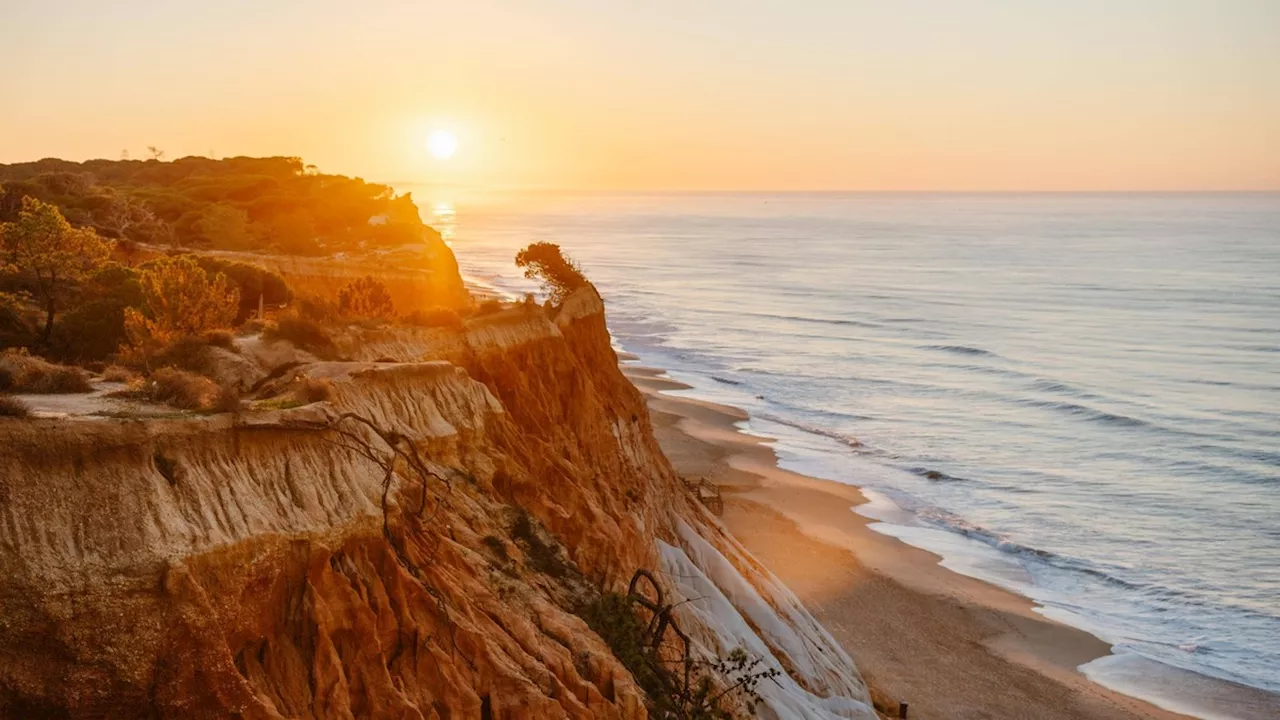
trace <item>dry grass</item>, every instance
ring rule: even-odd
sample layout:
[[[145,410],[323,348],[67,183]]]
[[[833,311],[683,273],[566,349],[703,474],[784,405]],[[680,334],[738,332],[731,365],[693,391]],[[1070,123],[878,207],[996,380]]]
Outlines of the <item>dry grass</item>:
[[[240,352],[235,344],[235,340],[233,334],[228,330],[214,330],[205,333],[202,338],[207,345],[226,349],[235,352]]]
[[[7,352],[0,356],[0,391],[19,393],[44,394],[86,393],[92,390],[88,380],[88,374],[80,368],[54,364],[35,356],[12,352]]]
[[[127,368],[119,365],[112,365],[105,368],[102,372],[102,380],[109,382],[115,382],[130,383],[137,380],[137,376],[134,372]]]
[[[211,346],[238,352],[231,334],[225,331],[212,331],[200,336],[188,336],[176,340],[154,354],[150,361],[151,368],[169,366],[201,374],[209,374],[213,369],[214,360],[210,351]]]
[[[309,352],[323,359],[333,359],[337,353],[337,348],[329,334],[319,323],[301,317],[288,316],[279,318],[275,326],[267,328],[262,335],[266,341],[284,340],[302,350]]]
[[[207,408],[210,411],[219,413],[226,412],[238,412],[244,407],[239,392],[233,388],[227,387],[221,387],[211,407]]]
[[[26,403],[17,398],[8,395],[0,394],[0,417],[23,418],[29,416],[30,408]]]
[[[306,403],[329,401],[333,398],[334,390],[332,382],[327,379],[322,379],[302,377],[296,391],[297,398]]]
[[[221,390],[212,380],[198,375],[173,368],[163,368],[156,371],[145,381],[138,393],[147,399],[183,409],[196,410],[213,408],[220,398]]]
[[[454,309],[443,307],[437,307],[424,310],[415,311],[401,317],[401,321],[405,324],[422,327],[450,327],[459,328],[463,326],[463,319]]]

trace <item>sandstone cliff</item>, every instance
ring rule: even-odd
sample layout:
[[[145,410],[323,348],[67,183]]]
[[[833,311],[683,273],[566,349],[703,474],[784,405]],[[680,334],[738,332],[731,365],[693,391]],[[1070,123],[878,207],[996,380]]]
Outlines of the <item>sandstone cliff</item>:
[[[652,568],[680,604],[675,614],[700,654],[712,655],[743,646],[783,675],[761,686],[760,717],[871,718],[864,687],[851,660],[786,590],[730,537],[676,477],[654,440],[642,397],[617,369],[599,296],[587,287],[553,313],[526,306],[376,348],[398,362],[313,363],[296,372],[333,381],[333,400],[292,409],[144,421],[74,418],[0,422],[0,717],[165,718],[646,718],[646,696],[605,644],[573,611],[584,595],[623,587],[637,568]]]

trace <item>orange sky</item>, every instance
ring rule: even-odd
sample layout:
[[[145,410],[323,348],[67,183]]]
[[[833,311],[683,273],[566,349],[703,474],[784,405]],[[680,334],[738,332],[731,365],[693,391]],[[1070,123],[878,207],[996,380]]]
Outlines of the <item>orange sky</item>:
[[[148,144],[179,155],[299,155],[327,170],[379,180],[497,188],[788,190],[955,190],[1280,189],[1280,3],[1273,0],[1020,0],[902,0],[892,3],[847,0],[610,2],[599,0],[350,3],[333,0],[201,3],[16,0],[0,30],[0,163],[56,156],[77,159],[144,155]],[[461,150],[447,163],[432,159],[423,148],[428,134],[443,127],[459,135]]]

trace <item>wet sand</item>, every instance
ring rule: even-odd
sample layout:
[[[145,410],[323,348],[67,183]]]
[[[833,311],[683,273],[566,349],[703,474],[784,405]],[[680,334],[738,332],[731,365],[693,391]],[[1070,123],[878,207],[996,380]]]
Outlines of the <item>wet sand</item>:
[[[721,520],[754,555],[786,583],[853,656],[879,706],[896,708],[899,701],[909,702],[909,718],[931,720],[988,719],[1159,719],[1186,718],[1091,682],[1075,668],[1109,652],[1109,646],[1098,638],[1034,613],[1032,601],[1000,588],[940,567],[938,556],[867,528],[873,521],[851,511],[866,500],[855,487],[780,470],[768,442],[739,432],[733,424],[748,417],[739,409],[661,393],[687,387],[662,376],[661,371],[625,364],[623,370],[647,397],[659,441],[680,475],[705,478],[721,487],[725,506]]]

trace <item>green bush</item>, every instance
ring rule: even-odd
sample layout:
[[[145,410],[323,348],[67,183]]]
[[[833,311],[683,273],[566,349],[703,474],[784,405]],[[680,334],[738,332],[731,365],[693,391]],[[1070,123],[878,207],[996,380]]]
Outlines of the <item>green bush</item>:
[[[102,361],[114,354],[127,339],[124,326],[125,310],[130,307],[138,307],[142,302],[142,293],[136,270],[112,263],[97,272],[83,289],[81,301],[64,314],[55,325],[51,339],[50,354],[65,361],[82,362]]]
[[[781,672],[774,668],[762,668],[763,662],[738,647],[727,655],[708,660],[697,659],[681,638],[670,605],[664,605],[660,589],[657,598],[641,601],[638,597],[614,592],[603,593],[574,611],[603,639],[617,659],[629,670],[649,700],[650,716],[667,720],[727,720],[734,715],[724,707],[725,698],[735,694],[745,701],[747,712],[754,716],[754,704],[761,699],[756,689],[761,681],[775,679]],[[661,613],[666,622],[653,622],[641,616],[637,610],[644,603],[659,608],[656,614],[649,607],[644,610],[654,620]],[[717,686],[717,680],[728,684],[723,689]],[[638,570],[632,583],[643,574]],[[681,653],[673,658],[672,652]]]
[[[196,261],[208,274],[222,273],[239,289],[240,297],[239,307],[235,321],[237,325],[244,322],[255,315],[258,309],[260,297],[264,306],[279,307],[288,304],[292,299],[292,292],[283,278],[279,274],[256,265],[240,262],[230,262],[213,257],[201,256]]]
[[[85,362],[105,360],[118,350],[127,339],[124,328],[125,309],[129,306],[116,299],[100,299],[80,306],[66,313],[55,325],[50,344],[50,352],[53,356],[69,361]]]

